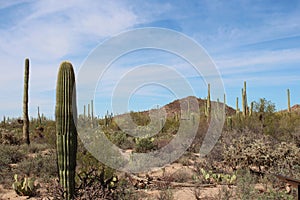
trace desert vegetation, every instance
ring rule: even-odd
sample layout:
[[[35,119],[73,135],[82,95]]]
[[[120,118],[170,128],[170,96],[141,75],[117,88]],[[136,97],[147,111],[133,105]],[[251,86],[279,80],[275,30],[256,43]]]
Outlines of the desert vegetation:
[[[57,83],[56,120],[51,120],[39,114],[28,123],[26,119],[17,119],[4,116],[0,126],[0,199],[20,199],[29,197],[33,199],[164,199],[297,199],[297,187],[284,179],[285,176],[300,180],[300,105],[292,106],[288,103],[288,109],[283,111],[277,111],[274,103],[264,98],[259,98],[254,102],[247,103],[247,90],[245,81],[242,91],[242,110],[239,109],[238,102],[235,109],[226,105],[225,96],[223,102],[211,100],[209,85],[206,99],[191,97],[176,100],[159,109],[165,109],[167,113],[167,118],[159,120],[160,131],[151,137],[136,138],[125,133],[118,125],[117,121],[122,121],[123,115],[116,115],[108,112],[103,118],[94,117],[93,102],[84,106],[84,113],[78,113],[78,119],[73,120],[74,104],[72,100],[75,81],[72,65],[65,62],[61,65]],[[176,135],[182,118],[192,125],[198,124],[197,132],[192,144],[184,154],[177,160],[161,168],[142,173],[127,173],[113,169],[101,163],[88,152],[81,141],[77,136],[77,132],[74,122],[85,123],[89,128],[100,127],[107,138],[125,152],[145,153],[155,151],[167,145]],[[221,136],[211,152],[204,157],[198,154],[208,128],[212,116],[217,114],[212,109],[213,105],[225,109],[224,124]],[[149,111],[133,112],[128,113],[134,122],[140,126],[144,126],[150,123]],[[28,100],[24,94],[24,116],[29,115],[25,105]],[[187,112],[181,113],[181,106],[185,107]],[[191,99],[196,99],[199,104],[193,104]],[[288,90],[288,102],[290,98],[290,91]],[[30,61],[25,60],[28,66]]]

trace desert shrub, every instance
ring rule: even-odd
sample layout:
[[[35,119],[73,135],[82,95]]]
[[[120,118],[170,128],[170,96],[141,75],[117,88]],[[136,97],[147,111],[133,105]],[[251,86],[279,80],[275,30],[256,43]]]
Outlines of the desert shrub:
[[[147,113],[139,112],[135,112],[131,111],[130,114],[130,116],[135,124],[141,126],[145,126],[149,124],[150,122],[150,118],[148,114]]]
[[[0,144],[0,161],[1,165],[0,166],[4,166],[10,164],[15,164],[19,162],[23,159],[25,158],[25,152],[20,151],[20,147],[18,146],[13,146]]]
[[[162,192],[161,190],[157,196],[157,200],[172,200],[174,199],[173,192],[170,190],[163,190]]]
[[[176,162],[180,163],[184,166],[189,166],[190,164],[191,153],[189,152],[187,152],[181,156]]]
[[[143,138],[139,139],[137,138],[136,142],[135,151],[138,153],[145,153],[156,149],[156,147],[153,141],[154,141],[153,138]]]
[[[182,170],[178,170],[171,175],[172,176],[172,180],[175,182],[182,182],[180,183],[188,182],[192,177],[192,175],[187,171],[183,169]]]
[[[282,169],[294,170],[295,167],[300,166],[300,160],[299,156],[300,154],[300,150],[295,144],[282,142],[281,143],[271,142],[272,140],[269,136],[264,136],[259,139],[254,139],[248,136],[242,136],[239,138],[233,139],[231,144],[226,147],[226,151],[224,151],[224,159],[226,163],[230,166],[235,169],[239,167],[244,168],[248,168],[255,167],[262,171],[262,166],[265,171],[281,172]]]
[[[254,195],[256,194],[255,190],[254,185],[256,182],[255,178],[250,174],[249,170],[239,170],[237,173],[237,183],[236,196],[240,199],[256,199]]]
[[[135,144],[134,145],[133,138],[128,136],[127,135],[127,134],[123,132],[113,132],[115,133],[108,134],[109,139],[116,145],[122,149],[131,149],[133,148]]]
[[[47,182],[52,178],[57,176],[58,173],[57,168],[55,152],[52,152],[52,153],[48,155],[44,155],[38,154],[32,157],[25,159],[21,162],[18,164],[18,168],[19,173],[24,175],[31,176],[35,176]]]
[[[220,188],[217,195],[215,195],[216,200],[217,199],[228,200],[232,199],[234,195],[233,194],[233,190],[229,188],[227,187],[229,186],[222,186],[221,189]]]

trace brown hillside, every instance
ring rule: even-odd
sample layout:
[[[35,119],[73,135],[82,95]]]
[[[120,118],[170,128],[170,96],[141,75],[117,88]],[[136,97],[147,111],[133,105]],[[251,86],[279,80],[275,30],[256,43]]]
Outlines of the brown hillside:
[[[197,111],[197,107],[199,104],[199,110],[201,113],[204,112],[204,107],[206,103],[206,100],[204,99],[198,98],[191,96],[187,97],[182,99],[176,100],[168,104],[163,107],[166,111],[169,117],[170,116],[174,115],[174,113],[180,113],[181,108],[180,107],[180,103],[182,104],[183,108],[181,109],[186,110],[187,110],[188,102],[190,102],[189,108],[190,110],[190,112],[195,112]],[[226,115],[233,115],[235,112],[236,111],[232,108],[226,105],[225,111],[226,113]],[[196,98],[198,101],[198,105],[191,99]],[[218,102],[212,101],[212,105],[217,103]],[[223,104],[224,103],[220,102],[221,106],[223,106]]]

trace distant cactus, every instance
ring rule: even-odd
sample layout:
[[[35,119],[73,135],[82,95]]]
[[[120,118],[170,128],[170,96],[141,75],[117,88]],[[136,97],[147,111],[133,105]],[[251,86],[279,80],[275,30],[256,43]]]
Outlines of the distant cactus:
[[[94,117],[94,111],[93,100],[91,100],[91,118],[93,121]]]
[[[73,69],[72,64],[68,62],[63,62],[60,66],[58,74],[57,84],[56,91],[56,111],[55,115],[56,119],[56,125],[57,147],[57,154],[59,173],[59,180],[61,185],[64,189],[66,194],[65,199],[72,199],[74,195],[75,191],[75,174],[76,162],[77,140],[77,132],[76,128],[77,118],[76,95],[75,81],[75,77]]]
[[[211,103],[210,88],[210,84],[208,84],[208,93],[206,107],[206,113],[207,117],[210,117],[211,111]]]
[[[253,114],[253,112],[254,102],[251,102],[250,107],[249,116],[252,116]]]
[[[23,103],[23,139],[25,143],[29,145],[30,144],[29,131],[29,125],[28,108],[28,91],[29,73],[29,60],[27,57],[25,60],[25,64],[24,81],[24,86]]]
[[[85,120],[86,117],[86,105],[84,105],[84,111],[83,116]]]
[[[41,124],[41,118],[39,110],[39,106],[37,107],[38,115],[38,122],[40,126]]]
[[[236,113],[238,116],[240,111],[239,108],[239,100],[237,96],[236,101]]]
[[[290,99],[290,91],[291,90],[287,89],[287,93],[288,103],[288,112],[291,112]]]
[[[88,118],[90,119],[91,118],[90,111],[90,104],[88,104]]]
[[[242,106],[243,116],[246,117],[248,112],[247,97],[246,85],[246,81],[244,81],[244,88],[242,90]]]

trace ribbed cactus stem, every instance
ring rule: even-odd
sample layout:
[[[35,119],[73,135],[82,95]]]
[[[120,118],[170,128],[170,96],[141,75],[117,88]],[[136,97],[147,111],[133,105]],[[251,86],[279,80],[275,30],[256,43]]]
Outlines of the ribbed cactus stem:
[[[287,93],[288,103],[288,112],[291,112],[290,99],[290,91],[291,90],[287,89]]]
[[[24,81],[24,86],[23,103],[23,139],[25,143],[29,145],[30,144],[29,131],[29,124],[28,107],[28,92],[29,74],[29,60],[27,57],[25,60],[25,64]]]
[[[252,116],[253,114],[253,109],[254,103],[252,102],[251,101],[250,108],[249,116]]]
[[[65,199],[73,199],[75,191],[75,174],[76,162],[77,140],[77,132],[76,128],[77,118],[76,95],[75,81],[75,77],[73,69],[72,64],[68,62],[63,62],[60,66],[58,74],[57,84],[56,91],[56,110],[55,114],[56,120],[57,151],[57,157],[59,173],[59,180],[61,185],[65,191]]]

